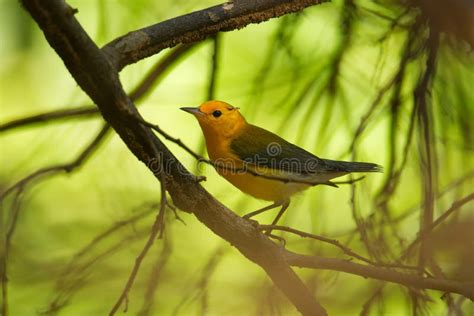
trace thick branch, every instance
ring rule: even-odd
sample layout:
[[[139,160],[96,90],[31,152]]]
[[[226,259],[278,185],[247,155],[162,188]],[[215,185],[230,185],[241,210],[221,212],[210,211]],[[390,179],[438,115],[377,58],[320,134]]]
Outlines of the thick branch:
[[[138,159],[147,165],[153,171],[157,171],[153,167],[161,168],[166,187],[176,205],[182,209],[194,213],[196,217],[215,233],[237,247],[242,254],[262,267],[273,281],[297,308],[303,315],[326,315],[325,311],[314,298],[311,293],[286,262],[281,249],[265,236],[250,222],[239,217],[217,201],[195,181],[195,177],[188,172],[162,143],[153,134],[150,130],[139,122],[140,117],[130,98],[124,92],[115,69],[106,56],[87,35],[73,15],[76,12],[61,0],[22,0],[23,4],[42,29],[49,43],[63,60],[67,68],[80,86],[98,106],[102,114]]]
[[[325,0],[266,0],[262,1],[248,0],[236,0],[178,17],[147,27],[129,33],[107,44],[103,49],[113,64],[119,71],[128,65],[157,53],[166,48],[175,46],[180,43],[189,43],[199,41],[220,31],[229,31],[242,28],[249,24],[262,22],[272,18],[299,11],[307,7],[325,2]]]

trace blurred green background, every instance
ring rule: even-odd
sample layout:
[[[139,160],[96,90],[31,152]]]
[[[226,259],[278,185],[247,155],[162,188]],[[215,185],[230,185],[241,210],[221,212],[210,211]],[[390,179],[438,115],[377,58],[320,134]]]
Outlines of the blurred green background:
[[[219,54],[214,97],[240,107],[248,121],[272,131],[321,157],[376,162],[386,167],[385,174],[371,174],[354,186],[315,187],[295,197],[282,223],[301,230],[336,238],[361,254],[371,255],[355,228],[354,215],[374,225],[367,233],[382,261],[393,262],[419,231],[420,206],[423,202],[422,155],[422,139],[416,126],[404,166],[404,152],[414,104],[414,91],[425,71],[426,55],[423,44],[429,33],[420,25],[415,42],[418,50],[407,63],[400,84],[392,86],[380,101],[358,141],[351,147],[357,127],[380,93],[397,71],[418,10],[408,10],[394,2],[336,1],[307,9],[303,12],[219,35]],[[42,312],[61,315],[106,315],[122,290],[137,255],[143,246],[157,210],[148,204],[160,202],[160,187],[155,178],[128,150],[113,132],[88,161],[76,172],[42,178],[27,186],[22,193],[17,222],[8,259],[10,315],[31,315]],[[297,312],[270,283],[263,271],[187,213],[179,213],[185,225],[168,212],[165,238],[155,243],[144,263],[129,297],[128,315],[159,315],[291,315]],[[40,30],[16,1],[0,0],[0,124],[21,117],[62,108],[72,108],[90,103],[44,38]],[[432,145],[436,154],[436,217],[443,213],[454,201],[472,191],[473,152],[474,71],[472,50],[466,42],[443,34],[438,52],[436,72],[428,101],[433,125]],[[0,132],[0,192],[39,168],[72,160],[95,137],[103,122],[100,115]],[[205,153],[200,128],[193,118],[178,109],[183,106],[197,106],[207,98],[214,43],[207,39],[184,56],[138,105],[144,117],[197,151]],[[394,284],[387,284],[372,303],[370,299],[382,282],[336,272],[298,270],[331,315],[350,315],[362,313],[365,305],[369,315],[403,315],[412,313],[416,296],[421,312],[433,315],[446,315],[449,305],[437,291],[415,292]],[[99,47],[129,31],[218,3],[219,1],[77,0],[68,2],[80,10],[76,17]],[[437,244],[435,258],[447,277],[474,281],[469,265],[473,262],[470,226],[452,226],[473,223],[473,207],[468,205],[436,232]],[[196,161],[175,144],[167,142],[168,146],[185,166],[208,179],[203,184],[216,198],[240,215],[262,207],[267,203],[246,196],[217,175],[210,166],[196,166]],[[346,258],[337,248],[281,233],[287,241],[287,248],[304,253]],[[124,86],[130,92],[156,62],[165,56],[166,51],[126,68],[120,75]],[[116,224],[144,212],[144,216],[133,223],[124,225],[71,260],[97,236]],[[15,201],[12,193],[1,203],[2,236],[10,222]],[[400,165],[403,171],[394,191],[385,202],[381,191],[386,181]],[[466,315],[474,313],[473,303],[454,295],[453,299]],[[151,306],[146,298],[151,283],[157,285]],[[258,217],[261,224],[270,222],[275,213],[269,212]],[[396,117],[392,108],[394,95],[398,96]],[[405,13],[395,26],[392,20]]]

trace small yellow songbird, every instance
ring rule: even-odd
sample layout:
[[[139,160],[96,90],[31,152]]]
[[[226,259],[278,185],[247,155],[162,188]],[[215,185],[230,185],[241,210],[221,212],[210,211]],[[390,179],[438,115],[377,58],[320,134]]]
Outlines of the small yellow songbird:
[[[282,206],[272,225],[275,225],[288,207],[292,195],[314,185],[323,184],[337,186],[329,180],[354,172],[379,172],[383,169],[377,164],[361,162],[350,162],[322,159],[268,131],[259,127],[247,123],[237,108],[220,101],[207,101],[197,108],[185,107],[181,109],[194,115],[197,119],[204,133],[208,154],[218,173],[240,190],[257,198],[274,202],[273,204],[243,216],[249,218],[270,209]]]

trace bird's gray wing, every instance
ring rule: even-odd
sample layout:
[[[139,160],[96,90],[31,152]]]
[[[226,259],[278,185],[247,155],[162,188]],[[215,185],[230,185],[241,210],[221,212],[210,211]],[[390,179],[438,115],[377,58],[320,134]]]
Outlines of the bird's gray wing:
[[[339,168],[339,166],[328,163],[322,159],[266,130],[249,124],[242,133],[230,143],[230,150],[241,159],[247,163],[260,167],[264,167],[286,172],[303,175],[319,174],[324,173],[338,173],[346,171]]]

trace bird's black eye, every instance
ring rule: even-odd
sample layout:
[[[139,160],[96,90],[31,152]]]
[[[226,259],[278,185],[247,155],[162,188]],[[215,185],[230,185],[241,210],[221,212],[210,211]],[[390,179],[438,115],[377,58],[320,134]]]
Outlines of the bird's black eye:
[[[221,116],[222,114],[222,112],[218,110],[214,110],[216,111],[212,112],[212,115],[217,118]]]

